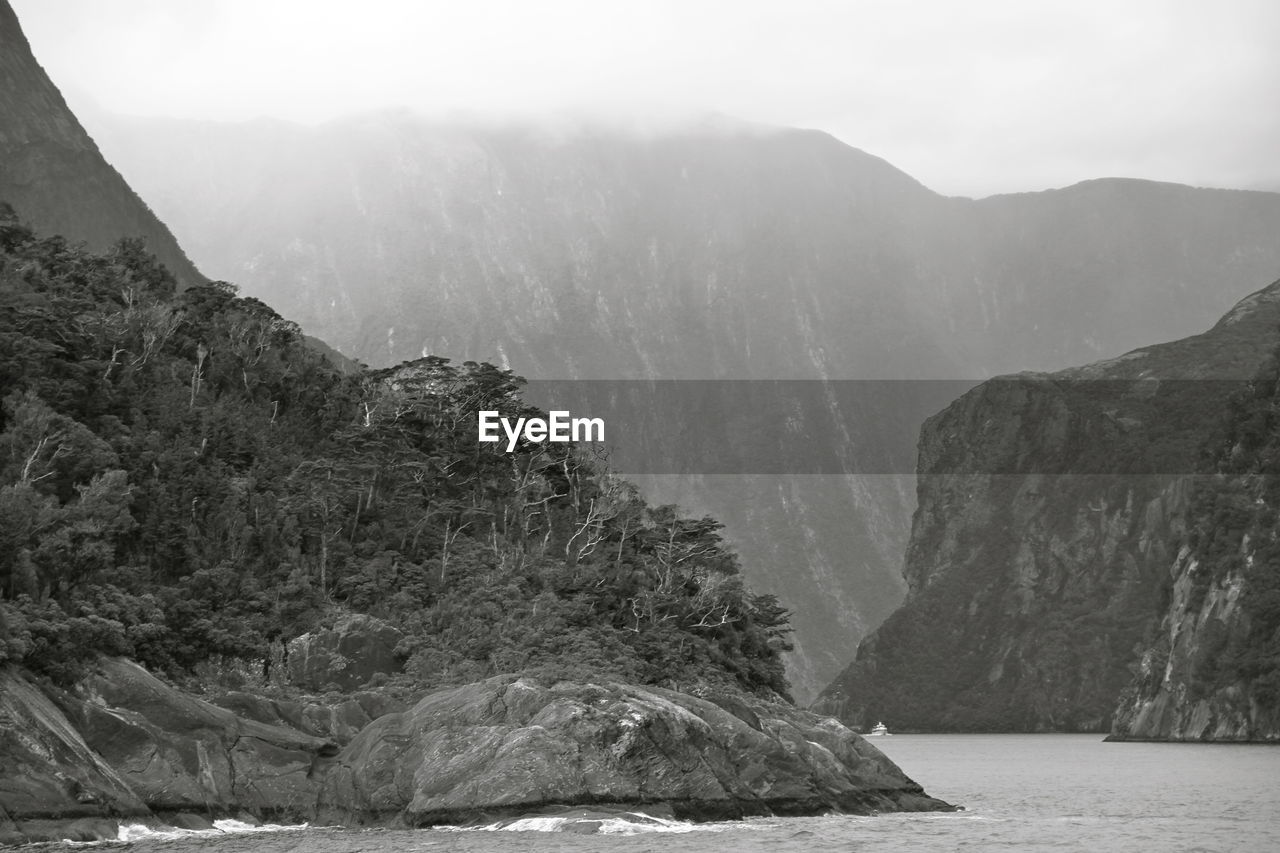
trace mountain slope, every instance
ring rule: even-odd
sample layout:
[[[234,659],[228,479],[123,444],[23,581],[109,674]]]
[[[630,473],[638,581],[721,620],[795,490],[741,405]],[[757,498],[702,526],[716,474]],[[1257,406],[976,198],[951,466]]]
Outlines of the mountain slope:
[[[0,0],[0,198],[12,205],[22,218],[41,232],[60,234],[73,241],[83,241],[93,250],[104,251],[122,238],[141,238],[185,287],[205,281],[182,251],[170,232],[106,161],[34,57],[8,0]]]
[[[431,352],[454,358],[506,358],[536,378],[982,377],[1022,369],[1055,369],[1194,333],[1280,268],[1280,195],[1115,179],[1091,181],[1063,189],[968,200],[941,197],[883,161],[820,133],[715,121],[644,134],[591,126],[568,130],[447,123],[385,112],[311,127],[271,121],[227,124],[94,116],[94,130],[106,149],[173,226],[203,268],[274,300],[309,329],[350,354],[380,365]]]
[[[1280,267],[1280,196],[1117,180],[975,201],[940,197],[883,161],[817,132],[764,128],[719,120],[642,134],[600,127],[561,129],[453,124],[388,112],[308,127],[267,120],[236,125],[94,116],[94,135],[174,227],[201,266],[272,302],[346,353],[377,366],[428,353],[514,364],[532,378],[910,379],[940,377],[978,380],[1009,369],[1054,369],[1200,329]],[[910,462],[886,476],[711,476],[645,478],[647,494],[723,518],[754,585],[777,594],[796,611],[796,651],[788,661],[798,697],[811,697],[846,664],[859,638],[902,601],[901,563],[915,498]],[[829,413],[848,439],[837,475],[866,469],[856,459],[890,456],[919,423],[888,416],[882,430],[857,411]],[[954,397],[938,396],[921,409],[936,412]],[[787,410],[770,411],[761,419],[789,423]]]
[[[860,646],[856,661],[821,695],[816,707],[858,726],[883,718],[903,729],[1000,731],[1107,730],[1120,693],[1168,604],[1168,579],[1186,529],[1186,512],[1197,484],[1208,475],[1201,450],[1225,429],[1221,413],[1274,347],[1280,312],[1279,282],[1247,298],[1204,335],[1131,352],[1117,359],[1052,374],[1024,374],[985,382],[927,421],[921,433],[919,501],[906,558],[907,602]]]
[[[1277,418],[1277,394],[1280,363],[1275,352],[1254,379],[1229,402],[1223,438],[1210,448],[1216,474],[1200,479],[1187,511],[1186,530],[1170,572],[1167,595],[1155,640],[1141,656],[1134,679],[1119,701],[1111,739],[1280,741],[1280,532],[1277,528],[1280,423]]]

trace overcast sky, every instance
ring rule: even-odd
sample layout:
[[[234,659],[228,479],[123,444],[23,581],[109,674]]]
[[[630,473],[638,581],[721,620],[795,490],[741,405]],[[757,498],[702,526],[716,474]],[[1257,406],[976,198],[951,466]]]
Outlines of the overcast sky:
[[[1273,0],[1029,0],[872,1],[586,0],[347,0],[12,0],[35,53],[76,109],[230,120],[269,116],[312,122],[372,109],[405,106],[433,114],[461,110],[483,115],[604,114],[617,118],[719,113],[771,124],[819,128],[895,164],[941,193],[976,195],[1059,186],[1087,178],[1122,175],[1213,186],[1280,189],[1280,2]]]

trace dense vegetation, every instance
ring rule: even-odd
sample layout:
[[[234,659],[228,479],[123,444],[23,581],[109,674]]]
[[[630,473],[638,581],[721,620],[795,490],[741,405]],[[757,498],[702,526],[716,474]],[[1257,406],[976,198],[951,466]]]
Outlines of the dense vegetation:
[[[1211,586],[1239,584],[1238,604],[1245,618],[1229,626],[1210,619],[1205,629],[1218,627],[1197,652],[1188,681],[1197,698],[1232,685],[1242,685],[1253,699],[1269,709],[1280,708],[1280,347],[1246,388],[1234,397],[1228,409],[1226,437],[1212,448],[1219,472],[1198,486],[1188,517],[1190,558],[1198,564],[1191,576],[1193,586],[1189,611],[1198,613]]]
[[[155,668],[183,674],[211,661],[261,666],[281,644],[341,612],[368,612],[403,630],[407,674],[420,685],[457,683],[499,672],[538,670],[559,674],[599,674],[687,688],[708,683],[787,693],[780,653],[787,648],[787,615],[772,596],[750,595],[713,519],[684,517],[672,507],[651,507],[584,449],[564,444],[523,445],[513,455],[476,441],[476,409],[529,414],[518,394],[522,379],[489,365],[428,358],[380,371],[344,367],[306,343],[297,326],[223,282],[177,291],[172,277],[134,241],[98,257],[56,238],[39,239],[3,210],[0,226],[0,658],[66,681],[97,653],[129,655]]]

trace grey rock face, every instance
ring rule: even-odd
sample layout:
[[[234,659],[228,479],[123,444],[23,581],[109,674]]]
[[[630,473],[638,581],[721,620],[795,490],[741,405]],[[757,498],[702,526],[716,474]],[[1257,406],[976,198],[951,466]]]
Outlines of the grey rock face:
[[[380,620],[364,614],[350,614],[339,618],[332,628],[315,631],[294,639],[288,643],[287,669],[292,683],[313,690],[325,690],[332,684],[343,690],[352,690],[362,687],[377,674],[393,674],[401,670],[402,662],[394,652],[403,635],[399,630]]]
[[[355,693],[338,702],[274,700],[252,694],[234,691],[212,700],[215,705],[229,710],[244,719],[275,726],[289,727],[309,735],[345,745],[368,723],[385,714],[405,710],[403,703],[378,691],[370,690]]]
[[[1280,742],[1280,712],[1273,702],[1263,702],[1242,682],[1214,685],[1212,656],[1227,647],[1246,646],[1249,626],[1240,604],[1244,583],[1239,571],[1232,572],[1198,598],[1195,593],[1195,574],[1203,569],[1188,548],[1184,547],[1172,565],[1172,598],[1160,625],[1155,642],[1143,653],[1134,680],[1120,698],[1109,740],[1212,741],[1235,742]]]
[[[544,807],[615,806],[689,818],[728,818],[746,815],[945,809],[874,748],[835,721],[782,705],[732,695],[703,699],[655,688],[561,684],[549,687],[510,675],[429,695],[413,708],[379,717],[368,723],[340,753],[335,743],[274,722],[299,716],[289,705],[233,695],[227,703],[243,711],[239,714],[176,690],[127,660],[107,660],[71,692],[38,688],[18,671],[0,671],[0,845],[62,839],[113,840],[121,820],[153,820],[163,824],[204,827],[209,817],[406,825],[423,825],[485,817],[508,817]],[[372,717],[386,704],[362,693],[352,701]]]
[[[1201,646],[1230,609],[1227,599],[1206,602],[1209,611],[1165,617],[1171,581],[1195,477],[1204,477],[1201,450],[1220,431],[1227,400],[1255,372],[1273,348],[1280,309],[1280,282],[1243,301],[1206,334],[1133,352],[1111,361],[1053,374],[1029,374],[989,381],[926,422],[921,436],[919,502],[907,555],[908,602],[860,646],[856,662],[824,692],[816,707],[859,727],[883,718],[899,729],[1021,731],[1068,730],[1109,731],[1116,704],[1164,617],[1168,637],[1189,619],[1205,631],[1181,639]],[[1184,719],[1174,729],[1238,729],[1241,714],[1184,704],[1181,698],[1148,694],[1120,713],[1144,732],[1161,720]]]
[[[118,659],[105,661],[65,702],[67,716],[89,745],[152,810],[232,813],[240,807],[275,816],[304,817],[311,812],[318,784],[311,771],[319,758],[338,752],[336,743],[288,728],[242,719],[230,711],[171,688],[134,663]]]
[[[147,805],[131,788],[121,774],[90,747],[80,733],[49,698],[14,669],[0,670],[0,845],[47,839],[54,822],[92,821],[108,815],[147,815]],[[88,824],[81,824],[64,836],[84,840]]]
[[[862,813],[885,810],[935,810],[950,807],[928,796],[877,750],[834,721],[778,704],[717,703],[657,688],[565,683],[547,686],[511,675],[432,694],[406,713],[387,715],[366,728],[342,753],[327,777],[320,799],[320,815],[343,821],[391,821],[417,826],[510,816],[552,805],[653,804],[668,808],[678,817],[727,818],[753,814],[817,814],[831,810]]]

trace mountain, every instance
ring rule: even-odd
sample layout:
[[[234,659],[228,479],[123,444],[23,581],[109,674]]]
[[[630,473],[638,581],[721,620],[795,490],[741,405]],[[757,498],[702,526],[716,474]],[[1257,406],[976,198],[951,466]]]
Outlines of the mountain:
[[[579,446],[523,441],[514,453],[477,445],[473,426],[478,408],[534,417],[511,371],[431,357],[379,371],[345,371],[308,343],[297,326],[221,281],[179,290],[171,273],[135,245],[97,256],[58,237],[38,238],[12,216],[0,217],[0,553],[0,844],[117,839],[128,822],[211,831],[217,818],[411,826],[516,818],[542,808],[654,809],[688,819],[947,809],[851,731],[788,702],[781,652],[787,647],[787,615],[774,598],[748,590],[715,522],[650,504]],[[386,799],[387,779],[416,778],[395,797]]]
[[[568,831],[587,832],[640,807],[691,819],[946,809],[854,733],[789,703],[781,655],[787,644],[787,613],[772,596],[749,592],[716,521],[649,504],[582,447],[524,441],[514,453],[476,446],[476,409],[537,416],[517,393],[524,380],[494,366],[429,357],[375,372],[337,361],[295,324],[225,282],[179,281],[137,238],[92,253],[84,233],[97,209],[71,220],[72,236],[40,236],[0,202],[0,748],[0,845],[136,837],[139,825],[217,833],[215,818],[413,826],[517,818],[532,810],[574,808]],[[64,171],[28,169],[33,191],[94,205],[92,174],[74,191]],[[45,102],[51,126],[71,127],[60,100]],[[421,777],[388,801],[385,781]],[[6,61],[20,33],[8,7]]]
[[[979,380],[1014,369],[1055,369],[1195,332],[1280,268],[1280,195],[1111,179],[1061,189],[975,200],[941,197],[886,162],[818,132],[760,127],[718,118],[644,133],[590,125],[571,128],[453,123],[383,112],[311,127],[272,121],[225,124],[96,116],[90,121],[103,147],[174,228],[201,267],[271,302],[350,356],[381,366],[428,353],[514,365],[532,379]],[[890,613],[906,594],[900,566],[915,502],[911,445],[924,412],[938,411],[963,390],[912,382],[898,388],[912,401],[819,413],[834,429],[791,417],[785,404],[765,409],[759,422],[793,424],[799,435],[840,435],[842,460],[817,476],[653,466],[641,482],[652,498],[723,518],[754,586],[777,594],[796,612],[796,650],[788,660],[797,697],[810,698],[846,665],[860,637]],[[905,448],[907,463],[866,465],[861,459],[896,459]],[[699,421],[684,409],[677,414],[699,435]]]
[[[1215,479],[1205,448],[1220,446],[1232,429],[1224,417],[1276,345],[1280,311],[1279,281],[1242,301],[1207,332],[1176,342],[1140,349],[1115,359],[1051,374],[1027,373],[991,380],[975,388],[924,424],[919,443],[919,500],[906,557],[907,601],[860,646],[855,662],[822,693],[815,707],[859,727],[884,718],[900,729],[964,731],[1107,731],[1142,659],[1143,685],[1120,718],[1161,716],[1143,710],[1144,704],[1170,704],[1152,695],[1170,651],[1142,653],[1156,641],[1157,625],[1177,642],[1200,609],[1239,595],[1239,568],[1191,583],[1200,591],[1189,604],[1184,576],[1195,574],[1197,548],[1186,544],[1195,528],[1212,540],[1216,517],[1200,493]],[[1191,645],[1220,642],[1224,635],[1207,629]]]
[[[9,2],[0,2],[0,198],[13,206],[24,220],[43,233],[60,234],[74,241],[83,241],[93,250],[104,251],[123,238],[140,238],[176,276],[183,287],[205,281],[180,248],[170,232],[105,159],[35,59]]]
[[[1280,742],[1280,551],[1277,524],[1280,427],[1277,391],[1280,387],[1280,352],[1278,348],[1252,381],[1229,401],[1224,433],[1211,448],[1215,473],[1200,480],[1188,508],[1185,529],[1169,574],[1164,606],[1155,640],[1140,656],[1133,680],[1120,698],[1112,728],[1112,740],[1152,739]]]
[[[313,127],[268,120],[235,124],[95,115],[94,130],[105,150],[172,225],[204,269],[268,298],[335,347],[377,365],[430,353],[457,359],[505,358],[533,378],[978,378],[1021,369],[1054,369],[1195,332],[1276,272],[1280,195],[1115,179],[1090,181],[1063,189],[971,200],[939,196],[889,164],[819,132],[765,127],[719,119],[643,133],[592,125],[556,130],[530,125],[470,125],[381,112]]]

